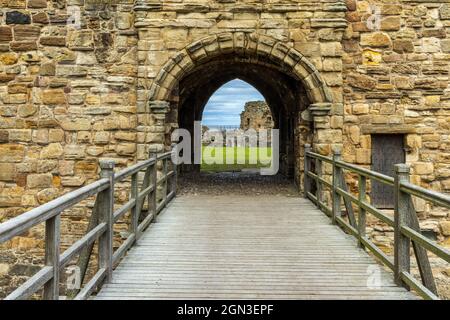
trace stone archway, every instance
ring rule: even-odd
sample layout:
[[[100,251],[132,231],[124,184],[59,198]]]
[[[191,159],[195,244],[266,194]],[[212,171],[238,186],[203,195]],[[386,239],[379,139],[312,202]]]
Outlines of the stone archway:
[[[177,82],[181,80],[198,66],[203,64],[217,56],[225,54],[235,53],[249,58],[253,64],[265,64],[268,60],[281,70],[290,75],[291,75],[304,84],[308,97],[312,102],[312,107],[325,107],[326,104],[331,104],[333,99],[332,95],[326,84],[315,66],[310,62],[298,51],[282,42],[268,36],[255,33],[250,34],[239,32],[234,33],[225,33],[207,37],[197,41],[187,46],[176,54],[163,66],[154,80],[150,90],[150,101],[169,101]]]
[[[333,103],[333,96],[316,67],[298,51],[286,44],[265,35],[237,32],[220,34],[199,40],[187,46],[168,60],[159,71],[150,88],[150,111],[156,113],[166,113],[165,119],[166,145],[170,143],[169,134],[173,128],[180,126],[193,132],[193,122],[201,119],[203,109],[211,95],[223,84],[235,78],[239,78],[254,86],[265,98],[271,108],[277,126],[280,131],[280,168],[283,173],[294,176],[297,181],[301,179],[302,165],[302,145],[307,142],[320,142],[318,131],[324,129],[322,125],[314,126],[314,122],[323,123],[323,118],[328,116]]]

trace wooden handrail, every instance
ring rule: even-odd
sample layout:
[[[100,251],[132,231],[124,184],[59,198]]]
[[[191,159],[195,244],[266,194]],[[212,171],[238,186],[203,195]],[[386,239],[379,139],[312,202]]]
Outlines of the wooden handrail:
[[[312,152],[310,145],[305,145],[304,170],[304,191],[305,197],[311,199],[322,211],[331,216],[334,223],[340,226],[357,238],[360,246],[369,250],[394,272],[396,282],[408,289],[412,288],[425,299],[438,299],[437,291],[427,254],[427,250],[445,261],[450,263],[450,251],[430,240],[422,234],[412,200],[412,195],[430,202],[435,205],[450,208],[450,196],[417,186],[409,182],[409,166],[402,164],[396,165],[395,177],[390,177],[377,172],[342,161],[340,151],[335,152],[332,158]],[[394,261],[383,252],[365,236],[366,213],[372,214],[390,226],[394,228],[395,237],[394,242]],[[394,187],[395,201],[394,219],[388,216],[369,203],[366,198],[366,187],[367,179],[375,180],[387,185]],[[347,191],[344,175],[342,170],[346,170],[358,176],[358,197]],[[422,282],[418,282],[410,273],[410,243],[412,243]],[[321,161],[332,165],[332,183],[326,180],[321,172]],[[332,195],[331,208],[321,200],[321,194],[324,187],[331,191]],[[351,221],[353,213],[348,211],[354,203],[359,209],[359,217],[357,225]],[[344,201],[350,223],[341,217],[341,198]],[[312,193],[312,187],[315,183],[317,189]],[[311,170],[313,162],[315,166],[315,173]]]
[[[60,214],[64,210],[83,200],[100,192],[108,188],[108,179],[101,179],[86,186],[68,193],[47,203],[0,224],[0,243],[7,241],[42,222]]]
[[[112,275],[113,265],[117,263],[130,247],[134,245],[142,233],[176,194],[177,167],[173,162],[169,172],[168,165],[173,151],[152,156],[147,160],[133,165],[117,173],[114,173],[114,161],[100,161],[100,179],[90,184],[59,197],[47,203],[0,224],[0,243],[7,241],[16,236],[45,221],[45,266],[38,272],[4,299],[27,299],[43,287],[43,299],[59,299],[59,278],[61,269],[67,266],[73,258],[79,255],[78,266],[81,270],[83,281],[90,260],[94,243],[98,242],[99,253],[98,270],[82,289],[73,291],[70,296],[76,300],[86,299],[99,287],[105,282],[110,281]],[[62,253],[59,252],[60,242],[60,216],[63,211],[92,196],[96,196],[95,202],[86,234],[74,243]],[[130,234],[114,253],[112,243],[113,231],[113,226],[124,214],[131,210]],[[114,211],[114,188],[116,183],[124,180],[131,176],[130,200],[119,208]],[[163,161],[163,175],[158,181],[156,165],[158,161]],[[142,189],[138,190],[138,175],[140,171],[145,171]],[[148,198],[148,211],[147,216],[141,217],[142,209],[146,198]],[[158,204],[156,194],[159,185],[162,185],[162,201]]]

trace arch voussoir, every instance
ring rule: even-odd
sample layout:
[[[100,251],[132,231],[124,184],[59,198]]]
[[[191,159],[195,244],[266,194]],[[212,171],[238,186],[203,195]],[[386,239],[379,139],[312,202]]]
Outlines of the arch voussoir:
[[[213,35],[215,36],[210,36],[202,40],[203,44],[203,47],[208,57],[211,57],[219,54],[220,50],[219,49],[219,45],[218,41],[217,36]]]
[[[229,53],[233,51],[234,47],[234,43],[233,34],[231,33],[223,33],[217,35],[217,39],[219,46],[219,50],[223,53]]]
[[[267,66],[273,66],[290,74],[297,79],[303,82],[308,96],[312,103],[323,103],[332,102],[333,98],[331,92],[322,78],[318,70],[305,56],[288,44],[263,34],[253,33],[247,33],[242,32],[230,32],[209,36],[194,42],[187,46],[170,59],[162,68],[156,77],[150,91],[150,95],[151,99],[168,100],[172,91],[178,81],[188,74],[198,66],[203,64],[207,61],[223,54],[236,53],[241,53],[246,60],[250,63],[254,63]]]
[[[186,47],[186,50],[194,62],[195,61],[201,61],[201,60],[206,58],[207,56],[206,50],[204,48],[204,44],[202,40],[199,40],[191,44]]]
[[[279,63],[284,63],[285,61],[286,56],[287,56],[289,51],[291,48],[285,44],[281,42],[277,42],[274,46],[272,50],[272,59],[278,62]]]

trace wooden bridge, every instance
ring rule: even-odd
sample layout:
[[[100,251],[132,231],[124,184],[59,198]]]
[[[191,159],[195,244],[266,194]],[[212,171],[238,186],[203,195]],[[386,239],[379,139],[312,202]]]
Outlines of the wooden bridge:
[[[337,152],[332,158],[313,153],[307,145],[305,151],[305,198],[280,196],[263,197],[193,196],[176,196],[177,168],[170,160],[171,152],[159,155],[114,174],[114,163],[109,161],[101,162],[100,180],[63,196],[0,225],[0,242],[6,241],[43,222],[46,228],[45,265],[40,271],[9,295],[7,299],[26,299],[43,288],[43,299],[60,299],[60,271],[78,256],[78,265],[82,271],[83,287],[72,295],[77,299],[86,299],[92,296],[98,299],[371,299],[438,299],[437,292],[427,251],[450,263],[450,252],[422,235],[411,198],[412,194],[440,206],[450,208],[450,197],[411,184],[408,180],[409,168],[405,165],[397,165],[394,178],[343,162]],[[60,222],[61,212],[96,194],[96,199],[88,229],[85,235],[60,254]],[[395,229],[395,246],[393,259],[380,250],[365,234],[367,214],[371,214]],[[391,185],[395,191],[395,214],[393,219],[367,202],[366,186],[369,179]],[[124,217],[129,212],[129,236],[117,249],[113,249],[113,225]],[[125,204],[115,206],[114,191],[120,183],[129,185],[130,198]],[[98,246],[98,269],[89,279],[85,278],[88,262],[92,255],[94,243]],[[344,176],[348,172],[359,176],[359,189],[357,194],[348,191]],[[420,281],[410,273],[410,247],[411,243],[420,273]],[[331,194],[331,208],[325,198]],[[158,163],[163,170],[157,174]],[[157,190],[162,196],[157,199]]]

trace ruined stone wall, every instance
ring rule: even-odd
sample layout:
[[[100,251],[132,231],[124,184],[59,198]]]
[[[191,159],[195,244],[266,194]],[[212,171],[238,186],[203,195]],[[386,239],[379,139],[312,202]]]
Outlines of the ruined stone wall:
[[[270,129],[274,128],[274,124],[272,115],[269,106],[263,101],[252,101],[246,103],[244,107],[244,111],[240,115],[241,120],[240,125],[240,129],[245,130],[252,129],[256,130],[261,129]]]
[[[117,5],[106,5],[90,1],[1,0],[0,5],[0,223],[97,178],[99,157],[115,158],[119,165],[123,166],[135,160],[138,123],[136,113],[137,34],[133,27],[133,1],[123,1]],[[8,291],[36,270],[26,266],[42,263],[38,254],[35,258],[29,256],[30,252],[43,252],[43,232],[41,226],[1,246],[0,267],[1,286],[6,285]],[[62,220],[63,248],[86,231],[86,216],[91,213],[88,207],[80,207],[72,209],[72,214]]]
[[[348,8],[346,15],[349,25],[343,40],[343,67],[345,111],[343,131],[343,140],[344,144],[343,157],[345,161],[371,167],[371,134],[384,133],[405,134],[406,162],[412,165],[411,179],[413,183],[442,192],[450,192],[450,92],[449,85],[450,51],[450,5],[439,0],[421,1],[408,0],[394,1],[358,1],[348,0],[347,4]],[[432,208],[423,201],[415,200],[415,205],[422,218],[427,218],[422,226],[426,229],[445,236],[449,236],[448,212],[439,208]],[[357,185],[354,179],[351,184]]]

